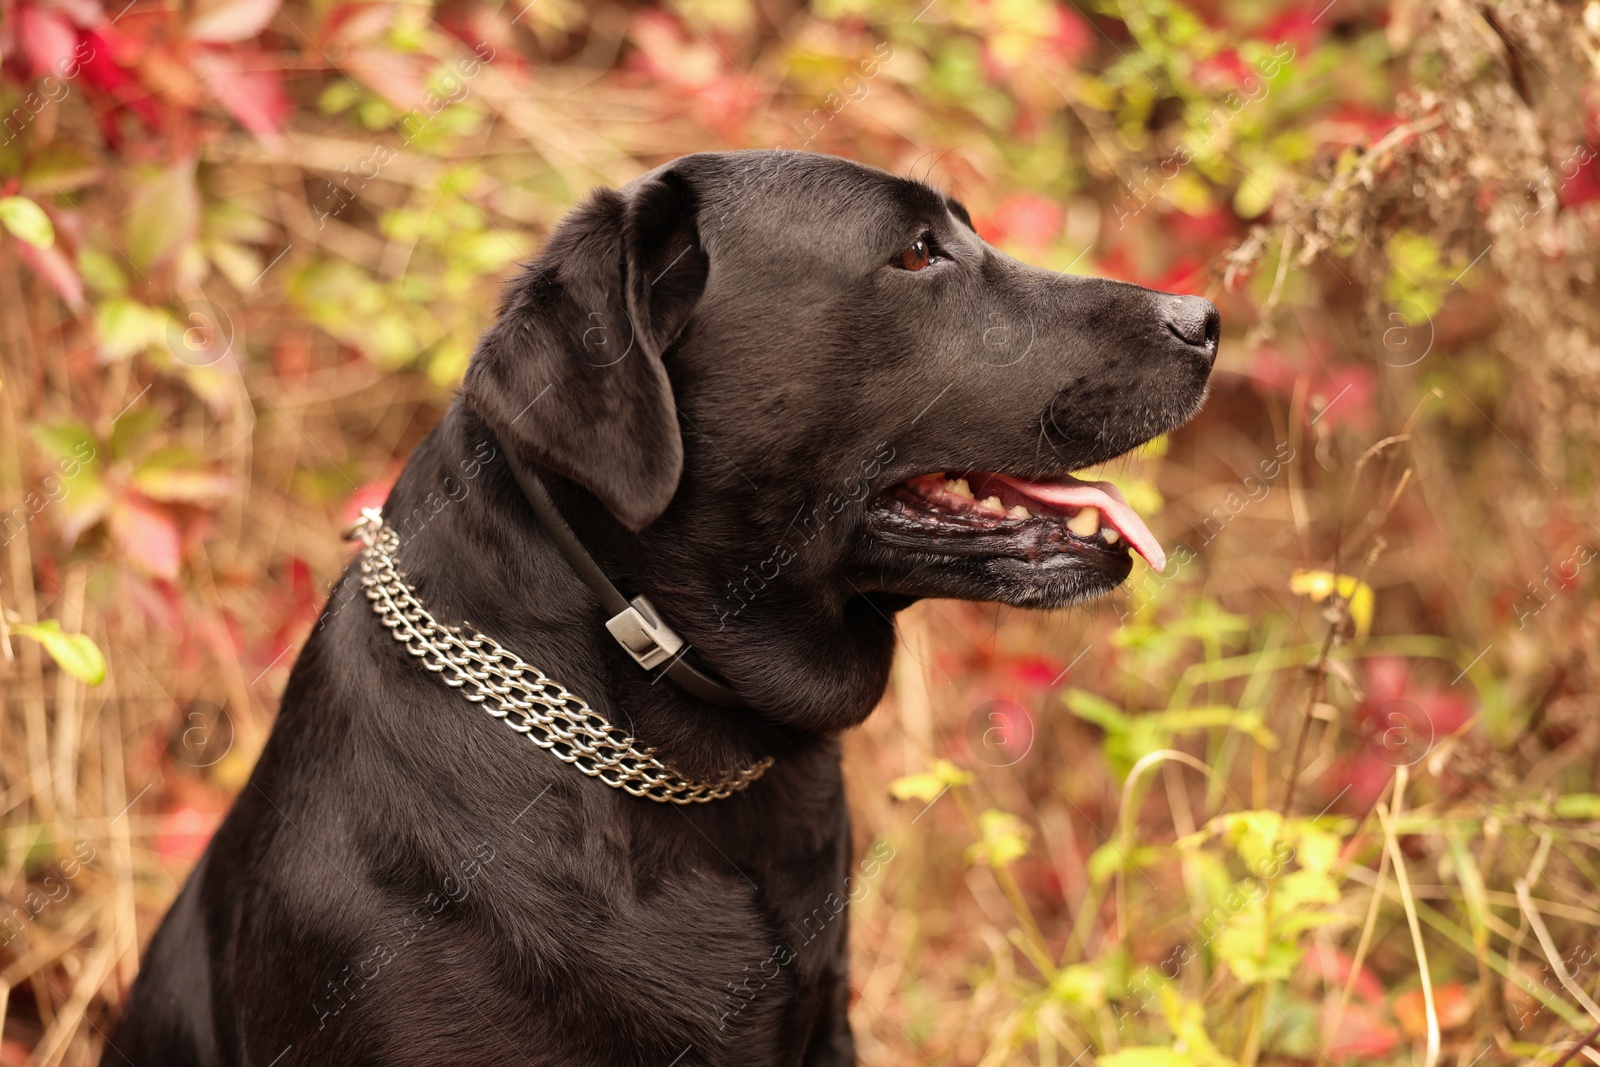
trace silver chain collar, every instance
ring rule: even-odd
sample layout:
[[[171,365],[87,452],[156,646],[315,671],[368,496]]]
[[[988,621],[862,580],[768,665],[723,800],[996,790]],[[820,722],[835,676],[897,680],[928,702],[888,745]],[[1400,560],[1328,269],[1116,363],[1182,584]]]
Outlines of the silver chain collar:
[[[461,690],[465,698],[582,773],[635,796],[683,805],[718,800],[744,790],[772,765],[771,756],[721,781],[689,780],[655,757],[654,751],[609,722],[580,697],[484,635],[438,622],[418,599],[397,568],[398,534],[384,523],[380,509],[365,508],[351,535],[366,546],[359,563],[360,580],[375,611],[394,638],[451,688]]]

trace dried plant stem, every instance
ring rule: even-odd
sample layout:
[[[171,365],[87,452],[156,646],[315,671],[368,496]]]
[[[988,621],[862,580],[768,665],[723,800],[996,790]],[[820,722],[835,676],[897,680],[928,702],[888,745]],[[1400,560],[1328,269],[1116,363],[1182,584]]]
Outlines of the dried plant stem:
[[[85,1019],[88,1005],[109,977],[116,961],[116,944],[109,940],[96,947],[85,962],[82,970],[74,981],[72,990],[62,1010],[51,1023],[30,1062],[41,1067],[56,1067],[68,1051],[71,1040]]]
[[[1397,884],[1410,931],[1422,989],[1427,1026],[1426,1049],[1423,1067],[1436,1067],[1440,1053],[1440,1030],[1428,962],[1415,900],[1411,892],[1407,870],[1394,828],[1394,820],[1402,810],[1409,769],[1402,764],[1396,771],[1393,795],[1393,816],[1381,802],[1377,813],[1384,830],[1386,849],[1392,860]]]
[[[85,687],[83,683],[64,670],[57,673],[55,719],[56,733],[52,760],[51,781],[56,794],[57,808],[66,822],[71,823],[76,813],[78,747],[80,742]],[[88,572],[86,565],[78,564],[69,568],[66,574],[61,601],[60,624],[63,631],[69,633],[82,632],[84,617],[84,601]]]
[[[133,862],[130,823],[132,815],[122,814],[129,803],[127,799],[125,753],[119,739],[124,734],[120,716],[121,704],[109,701],[102,708],[108,721],[102,728],[101,786],[103,802],[112,819],[107,831],[111,854],[111,868],[114,881],[114,906],[111,914],[112,938],[118,945],[119,981],[124,988],[131,986],[138,969],[138,940],[133,884]]]
[[[1133,818],[1137,786],[1147,770],[1160,764],[1180,763],[1202,773],[1212,782],[1219,785],[1234,803],[1239,803],[1239,799],[1215,770],[1189,754],[1176,749],[1161,749],[1142,756],[1131,768],[1123,787],[1121,798],[1117,849],[1123,854],[1124,862],[1117,867],[1115,879],[1119,937],[1131,960],[1132,942],[1132,927],[1129,916],[1126,869],[1129,863],[1128,854],[1133,846]]]
[[[8,683],[7,690],[19,693],[24,715],[24,742],[29,774],[29,795],[40,820],[50,824],[56,820],[55,797],[50,785],[43,657],[37,642],[23,641],[17,659],[21,676],[20,685]],[[19,444],[21,434],[12,397],[25,380],[19,370],[30,342],[23,334],[22,316],[6,315],[4,319],[11,326],[0,338],[6,349],[0,363],[0,501],[8,511],[21,501],[23,474]],[[26,531],[7,542],[13,606],[21,623],[38,622],[30,537]],[[0,266],[0,281],[5,287],[4,304],[13,307],[25,307],[13,244],[7,244]]]
[[[1329,1026],[1329,1031],[1336,1034],[1350,1000],[1370,947],[1383,897],[1384,884],[1389,873],[1390,857],[1386,848],[1381,855],[1379,868],[1372,889],[1367,914],[1355,952],[1352,957],[1350,968]]]
[[[1316,660],[1308,670],[1314,675],[1302,709],[1300,726],[1289,770],[1289,775],[1284,795],[1279,811],[1282,816],[1287,818],[1292,808],[1316,705],[1321,702],[1325,690],[1328,658],[1337,635],[1339,621],[1330,622]]]
[[[1551,968],[1569,994],[1596,1020],[1600,1022],[1600,1006],[1568,973],[1568,966],[1554,942],[1540,913],[1533,905],[1531,897],[1531,885],[1542,873],[1552,842],[1552,837],[1548,831],[1540,834],[1540,842],[1531,871],[1514,882],[1517,900],[1525,919],[1537,938]]]
[[[1386,848],[1380,855],[1379,867],[1372,885],[1372,894],[1360,937],[1351,961],[1350,970],[1343,987],[1328,1029],[1329,1033],[1337,1034],[1371,944],[1382,900],[1390,863],[1389,853]],[[1375,806],[1362,821],[1352,839],[1352,843],[1359,837],[1367,821],[1374,814]],[[1385,791],[1392,789],[1394,784],[1392,779]]]
[[[987,864],[1012,909],[1021,927],[1024,937],[1019,941],[1013,941],[1028,957],[1048,980],[1057,972],[1049,952],[1046,940],[1011,871],[1005,865]],[[964,788],[957,786],[950,791],[974,839],[982,840],[983,836],[979,821],[964,793]]]
[[[1596,1024],[1582,1040],[1576,1043],[1561,1056],[1552,1067],[1563,1067],[1581,1052],[1588,1050],[1600,1036],[1600,1024]]]

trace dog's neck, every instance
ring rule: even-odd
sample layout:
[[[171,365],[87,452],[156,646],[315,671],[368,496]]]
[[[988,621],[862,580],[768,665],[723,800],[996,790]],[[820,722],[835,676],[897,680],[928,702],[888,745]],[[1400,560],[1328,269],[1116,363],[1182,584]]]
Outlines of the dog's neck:
[[[607,614],[597,596],[573,571],[522,496],[489,428],[458,403],[414,452],[384,507],[386,521],[400,534],[399,567],[435,616],[450,624],[467,624],[492,638],[585,699],[608,720],[657,750],[660,757],[686,775],[712,777],[782,751],[802,740],[745,708],[719,708],[694,698],[654,672],[646,672],[618,646],[605,629]],[[550,494],[568,511],[573,490],[558,479],[549,479]],[[601,539],[592,546],[602,566],[616,567]],[[611,571],[620,582],[629,576]]]

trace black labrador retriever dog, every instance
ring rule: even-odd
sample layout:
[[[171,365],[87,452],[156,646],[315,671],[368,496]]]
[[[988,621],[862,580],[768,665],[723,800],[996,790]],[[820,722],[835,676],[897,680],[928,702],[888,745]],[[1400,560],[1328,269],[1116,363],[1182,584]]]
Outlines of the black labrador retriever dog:
[[[1218,343],[1219,315],[1207,300],[1027,267],[985,243],[960,204],[926,185],[822,154],[753,151],[685,156],[617,190],[601,189],[560,224],[537,259],[510,284],[500,316],[476,350],[459,399],[412,456],[383,508],[356,531],[365,543],[292,670],[275,728],[254,773],[155,936],[103,1062],[136,1066],[853,1064],[845,905],[866,861],[852,859],[838,735],[867,717],[887,686],[898,611],[924,596],[1053,608],[1108,593],[1130,573],[1130,549],[1162,567],[1160,545],[1111,485],[1071,477],[1188,420],[1203,402]]]

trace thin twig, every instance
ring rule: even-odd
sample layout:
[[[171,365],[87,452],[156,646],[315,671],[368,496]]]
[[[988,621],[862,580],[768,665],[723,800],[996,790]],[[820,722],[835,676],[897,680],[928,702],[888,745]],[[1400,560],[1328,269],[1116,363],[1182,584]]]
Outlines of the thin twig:
[[[1414,897],[1411,892],[1408,875],[1390,813],[1381,805],[1377,811],[1385,833],[1385,845],[1392,859],[1398,888],[1412,938],[1423,996],[1427,1027],[1425,1060],[1423,1067],[1436,1067],[1440,1053],[1440,1029],[1425,947]],[[1396,817],[1403,808],[1404,790],[1410,769],[1404,765],[1396,769],[1393,811]]]

